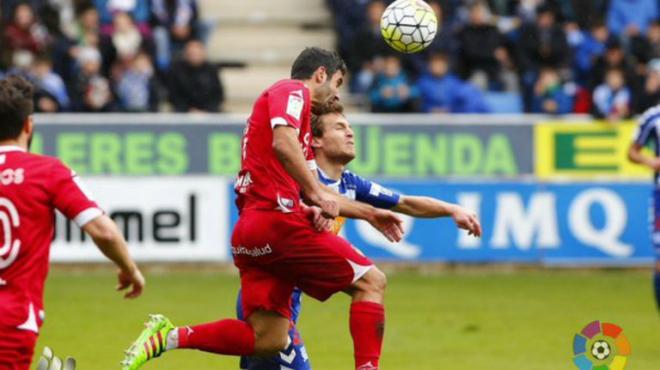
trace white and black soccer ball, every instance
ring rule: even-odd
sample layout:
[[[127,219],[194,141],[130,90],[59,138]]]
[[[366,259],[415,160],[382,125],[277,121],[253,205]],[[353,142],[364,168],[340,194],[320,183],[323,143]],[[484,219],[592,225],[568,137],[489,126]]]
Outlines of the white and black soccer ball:
[[[382,35],[387,44],[397,51],[405,53],[413,53],[420,52],[431,44],[437,32],[438,21],[432,8],[424,0],[397,0],[387,7],[382,16],[380,25]]]
[[[599,341],[594,342],[591,349],[591,354],[598,360],[604,360],[608,358],[611,353],[611,349],[609,343],[603,340],[597,340]]]

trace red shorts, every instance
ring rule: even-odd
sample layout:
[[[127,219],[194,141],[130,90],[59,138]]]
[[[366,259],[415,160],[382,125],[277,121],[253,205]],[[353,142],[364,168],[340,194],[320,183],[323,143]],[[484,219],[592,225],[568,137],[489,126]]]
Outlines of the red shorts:
[[[278,211],[244,210],[241,215],[234,229],[232,237],[232,250],[234,261],[240,272],[241,278],[243,313],[245,318],[258,309],[279,312],[283,317],[291,318],[290,299],[294,287],[298,287],[307,294],[321,301],[325,300],[335,293],[347,289],[373,266],[372,262],[356,250],[345,240],[329,232],[319,232],[314,229],[309,219],[301,212],[283,213]]]
[[[0,326],[0,370],[29,370],[37,340],[37,334],[33,332]]]

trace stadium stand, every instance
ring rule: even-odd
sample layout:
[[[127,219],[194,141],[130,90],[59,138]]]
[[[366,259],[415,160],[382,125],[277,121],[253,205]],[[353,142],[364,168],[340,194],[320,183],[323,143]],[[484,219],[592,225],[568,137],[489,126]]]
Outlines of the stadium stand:
[[[387,112],[516,113],[588,113],[613,120],[637,114],[655,103],[660,90],[660,29],[658,0],[605,1],[543,0],[490,0],[486,1],[428,0],[441,21],[436,40],[423,53],[415,55],[394,54],[380,38],[379,16],[391,0],[250,0],[248,7],[244,2],[201,0],[159,0],[137,1],[103,0],[6,0],[2,2],[0,74],[17,73],[28,77],[39,86],[37,107],[41,111],[128,111],[132,112],[181,111],[184,106],[172,92],[177,83],[169,77],[171,68],[181,68],[187,42],[199,38],[206,47],[194,73],[199,76],[218,70],[220,86],[203,110],[246,112],[257,93],[272,82],[289,74],[288,65],[302,47],[312,45],[339,50],[351,72],[345,96],[353,109]],[[392,91],[404,93],[393,106],[383,106],[383,91],[387,96],[395,78],[402,87]],[[388,76],[384,66],[401,64],[401,76]],[[438,67],[438,60],[445,60],[447,67]]]

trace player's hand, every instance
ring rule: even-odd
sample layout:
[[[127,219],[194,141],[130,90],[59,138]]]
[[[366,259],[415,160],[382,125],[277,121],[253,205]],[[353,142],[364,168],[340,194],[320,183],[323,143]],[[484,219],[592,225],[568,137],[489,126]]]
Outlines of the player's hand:
[[[375,228],[379,231],[391,242],[399,242],[403,237],[403,232],[402,219],[394,213],[390,211],[377,208],[372,217],[367,221]]]
[[[129,299],[136,298],[141,295],[143,289],[145,285],[145,280],[140,271],[136,268],[133,272],[120,270],[118,273],[118,284],[116,288],[117,291],[122,291],[130,287],[130,291],[126,292],[124,295],[124,297]]]
[[[476,237],[481,237],[482,233],[482,229],[477,215],[460,206],[455,206],[454,210],[452,213],[452,217],[458,228],[468,231],[468,235],[472,235]]]
[[[321,215],[325,218],[329,219],[333,219],[339,216],[339,206],[337,202],[333,199],[327,195],[320,192],[309,196],[309,200],[315,205],[321,209]]]
[[[322,215],[322,211],[319,207],[315,206],[308,206],[304,209],[307,216],[310,220],[314,226],[317,231],[321,232],[330,230],[333,223],[333,220],[325,217]]]

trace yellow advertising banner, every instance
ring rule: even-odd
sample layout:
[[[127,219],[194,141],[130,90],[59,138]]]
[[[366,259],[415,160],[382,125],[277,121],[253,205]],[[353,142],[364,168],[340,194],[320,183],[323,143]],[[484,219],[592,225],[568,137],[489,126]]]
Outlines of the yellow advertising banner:
[[[583,179],[600,178],[651,179],[651,171],[645,167],[631,163],[626,156],[637,124],[631,121],[614,124],[599,122],[579,122],[571,123],[547,121],[536,124],[534,133],[535,141],[536,162],[535,171],[537,176],[542,179],[574,178]]]

